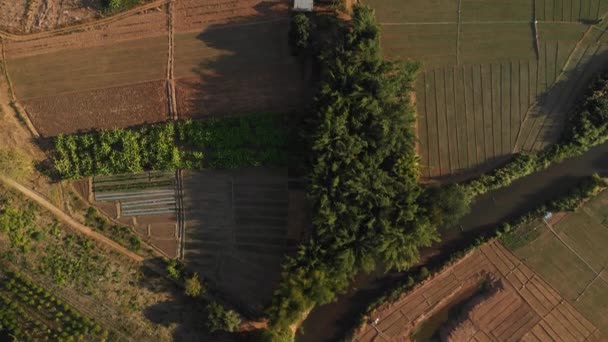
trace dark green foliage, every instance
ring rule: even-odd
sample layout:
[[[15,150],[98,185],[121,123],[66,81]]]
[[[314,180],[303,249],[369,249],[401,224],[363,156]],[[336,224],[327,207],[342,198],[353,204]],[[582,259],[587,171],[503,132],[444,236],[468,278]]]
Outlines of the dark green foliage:
[[[591,177],[582,181],[577,187],[572,190],[566,195],[557,200],[553,201],[549,205],[550,210],[559,211],[575,211],[584,201],[598,193],[599,190],[608,186],[608,180],[602,178],[596,174]]]
[[[54,163],[55,169],[61,178],[72,179],[95,175],[108,175],[120,173],[133,173],[151,169],[158,170],[169,170],[177,168],[180,164],[180,153],[175,144],[174,124],[146,126],[135,130],[126,130],[122,129],[89,133],[77,135],[59,136],[55,139]]]
[[[312,27],[310,18],[306,14],[302,13],[298,13],[293,15],[289,31],[289,43],[292,55],[295,56],[299,56],[303,54],[310,46],[311,42],[311,34]]]
[[[206,324],[208,329],[212,332],[220,331],[233,332],[237,330],[241,322],[239,315],[234,311],[225,309],[222,305],[216,302],[212,302],[207,305],[207,317]]]
[[[378,264],[402,270],[412,265],[418,259],[418,248],[430,245],[438,236],[424,215],[419,215],[417,200],[421,190],[418,184],[418,163],[414,148],[415,140],[413,129],[414,111],[408,98],[418,66],[384,61],[380,53],[379,40],[379,29],[371,9],[359,6],[354,9],[352,20],[347,27],[338,27],[339,32],[329,45],[320,49],[323,78],[314,104],[307,136],[310,146],[310,197],[313,203],[313,221],[315,230],[311,241],[299,249],[298,253],[285,263],[283,279],[276,293],[270,312],[271,324],[276,331],[286,331],[290,325],[300,320],[305,312],[315,306],[331,302],[339,292],[344,291],[354,276],[361,271],[372,271]]]
[[[284,166],[287,162],[286,152],[287,142],[283,115],[263,114],[244,117],[227,118],[204,121],[189,121],[145,126],[137,129],[94,132],[79,135],[59,136],[55,139],[55,147],[53,160],[56,173],[63,179],[76,179],[87,176],[142,172],[146,170],[173,170],[178,168],[199,169],[204,167],[219,168],[232,168],[254,166]]]
[[[469,213],[470,209],[471,198],[463,186],[456,184],[449,184],[442,186],[430,186],[426,188],[420,198],[420,206],[425,209],[432,225],[437,227],[446,228],[453,228],[463,216]]]
[[[263,114],[245,117],[234,117],[201,121],[185,121],[179,125],[179,139],[186,150],[184,158],[193,167],[228,168],[255,166],[284,166],[287,162],[286,148],[287,140],[284,117],[280,115],[268,114]],[[202,151],[205,156],[204,164],[195,165],[204,162],[198,158]]]

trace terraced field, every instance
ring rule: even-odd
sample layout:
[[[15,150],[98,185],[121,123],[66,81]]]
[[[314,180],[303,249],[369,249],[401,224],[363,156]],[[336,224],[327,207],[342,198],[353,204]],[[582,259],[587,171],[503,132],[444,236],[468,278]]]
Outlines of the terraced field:
[[[528,225],[519,227],[517,231],[519,238],[512,239],[506,244],[524,263],[556,289],[562,297],[576,307],[584,316],[601,330],[604,334],[608,334],[608,278],[605,272],[608,265],[608,254],[605,247],[608,242],[608,191],[605,191],[597,197],[591,200],[575,213],[566,213],[557,215],[552,219],[548,221],[539,220]]]
[[[498,242],[491,242],[477,249],[456,263],[392,303],[386,303],[371,314],[368,321],[355,333],[354,341],[397,341],[416,340],[427,341],[434,337],[452,341],[601,341],[605,336],[570,303],[566,301],[545,281]]]
[[[186,228],[185,259],[189,266],[214,283],[236,303],[240,304],[247,311],[259,314],[269,302],[275,287],[278,282],[281,262],[285,254],[295,246],[296,240],[290,237],[289,226],[299,224],[287,219],[291,203],[286,170],[246,169],[233,171],[208,171],[187,173],[184,178]]]
[[[605,62],[605,38],[606,21],[598,21],[608,12],[608,0],[500,1],[478,0],[443,0],[430,7],[426,1],[402,2],[387,0],[370,0],[364,2],[375,8],[383,30],[382,45],[386,55],[390,58],[417,60],[424,65],[416,85],[418,120],[419,152],[422,160],[422,173],[425,178],[442,180],[456,175],[469,175],[489,168],[507,159],[513,152],[538,150],[554,143],[559,136],[564,118],[587,83]]]

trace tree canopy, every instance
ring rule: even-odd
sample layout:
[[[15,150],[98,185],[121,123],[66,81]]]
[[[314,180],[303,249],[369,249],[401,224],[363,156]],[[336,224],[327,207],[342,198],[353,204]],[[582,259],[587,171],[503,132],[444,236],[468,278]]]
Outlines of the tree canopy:
[[[413,130],[415,115],[409,96],[418,68],[417,64],[387,61],[382,58],[379,44],[380,31],[372,9],[358,5],[353,12],[352,21],[338,28],[339,33],[323,46],[319,58],[322,68],[322,78],[312,111],[312,119],[306,133],[310,146],[310,197],[313,203],[313,217],[314,231],[311,241],[301,247],[297,254],[286,262],[283,279],[270,310],[271,322],[276,329],[287,329],[315,305],[328,303],[347,287],[351,279],[360,271],[370,271],[379,265],[402,270],[412,265],[418,258],[418,248],[429,245],[438,238],[436,232],[424,215],[417,215],[419,211],[417,200],[421,190],[418,184],[418,159],[415,152],[415,134]]]

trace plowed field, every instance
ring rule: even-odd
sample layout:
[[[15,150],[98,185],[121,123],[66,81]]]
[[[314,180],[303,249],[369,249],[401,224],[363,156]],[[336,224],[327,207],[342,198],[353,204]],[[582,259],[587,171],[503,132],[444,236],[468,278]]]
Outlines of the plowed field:
[[[523,341],[547,340],[547,336],[564,338],[569,341],[602,340],[598,330],[551,287],[498,242],[492,242],[479,248],[455,264],[392,303],[384,305],[370,315],[369,320],[355,335],[355,341],[407,341],[414,335],[417,339],[426,340],[433,336],[453,341]]]

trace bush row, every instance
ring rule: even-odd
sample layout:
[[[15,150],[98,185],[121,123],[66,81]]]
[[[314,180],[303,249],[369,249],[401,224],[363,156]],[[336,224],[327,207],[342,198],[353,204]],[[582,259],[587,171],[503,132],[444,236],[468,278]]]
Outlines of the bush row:
[[[283,130],[284,120],[283,115],[266,114],[245,117],[216,119],[202,122],[186,121],[145,126],[137,129],[120,129],[72,135],[61,135],[55,138],[53,156],[54,169],[58,177],[64,179],[76,179],[87,176],[140,172],[146,170],[171,170],[179,168],[196,169],[205,167],[218,168],[231,168],[262,165],[281,166],[286,164],[286,153],[287,137]]]
[[[508,185],[515,180],[546,168],[554,163],[559,162],[567,158],[578,156],[584,153],[594,146],[604,143],[608,140],[608,72],[605,72],[592,81],[584,98],[570,113],[563,133],[559,141],[545,150],[535,154],[522,153],[517,155],[505,165],[468,183],[465,186],[470,196],[473,197]]]

